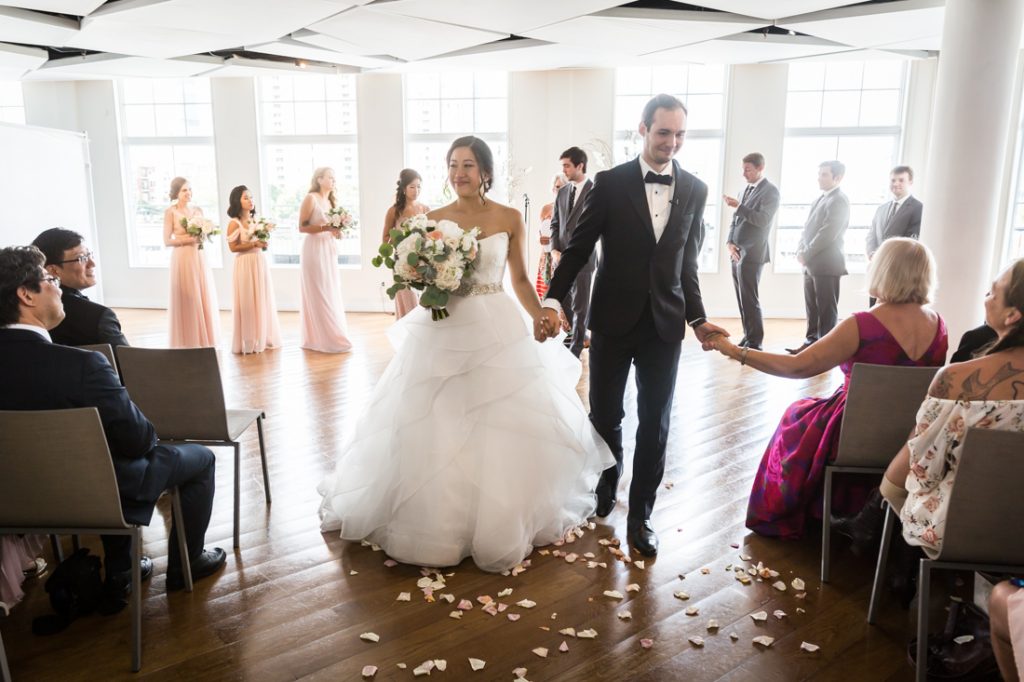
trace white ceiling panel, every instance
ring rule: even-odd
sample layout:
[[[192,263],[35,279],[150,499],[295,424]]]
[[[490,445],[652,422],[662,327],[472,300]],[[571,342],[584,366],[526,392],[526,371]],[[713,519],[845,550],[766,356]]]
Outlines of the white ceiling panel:
[[[623,0],[518,0],[514,2],[481,2],[477,0],[391,0],[374,3],[373,8],[381,12],[425,19],[503,33],[521,34],[526,31],[621,5]]]
[[[778,22],[784,28],[857,47],[864,48],[908,43],[941,35],[944,12],[944,0],[905,0],[896,2],[848,7],[795,17]]]
[[[45,50],[10,44],[0,43],[0,79],[9,80],[18,80],[26,73],[43,65],[48,60],[48,54]]]
[[[105,53],[76,56],[49,61],[26,78],[45,80],[60,79],[129,78],[138,77],[149,78],[182,78],[204,74],[224,63],[223,59],[210,56],[194,56],[165,60]]]
[[[0,6],[8,6],[19,7],[27,9],[65,14],[76,16],[86,16],[103,4],[104,0],[0,0]]]
[[[684,62],[708,64],[733,64],[756,63],[827,54],[842,51],[851,51],[851,47],[828,41],[801,36],[761,35],[744,34],[685,46],[668,50],[643,55],[643,60],[648,63],[661,63]]]
[[[549,43],[534,39],[524,39],[513,41],[504,41],[468,49],[430,59],[413,62],[390,69],[395,71],[450,70],[503,70],[518,71],[543,70],[589,66],[603,59],[604,52],[594,48],[587,48]]]
[[[210,77],[255,77],[271,75],[281,75],[283,71],[294,75],[307,74],[322,74],[327,75],[360,71],[356,68],[340,66],[334,67],[312,65],[302,68],[294,64],[239,57],[233,57],[224,61],[223,65],[203,75]]]
[[[769,20],[772,20],[854,4],[863,0],[696,0],[688,4],[697,4],[701,6],[726,12]],[[674,0],[678,2],[687,2],[687,0]]]
[[[277,41],[250,46],[246,46],[246,50],[304,60],[316,61],[365,68],[377,68],[396,65],[396,60],[341,52],[300,41],[293,38],[283,38]]]
[[[66,18],[53,16],[18,8],[0,7],[0,42],[8,42],[46,46],[61,46],[78,31],[78,21]]]
[[[310,26],[310,30],[343,40],[356,46],[365,54],[389,55],[405,60],[422,59],[499,40],[508,37],[508,33],[487,31],[439,22],[376,11],[371,6],[351,9]]]
[[[854,49],[846,51],[808,57],[774,60],[781,62],[817,61],[824,62],[857,61],[880,61],[891,60],[895,62],[916,59],[925,59],[930,56],[928,52],[922,51],[907,51],[903,52],[863,49]]]

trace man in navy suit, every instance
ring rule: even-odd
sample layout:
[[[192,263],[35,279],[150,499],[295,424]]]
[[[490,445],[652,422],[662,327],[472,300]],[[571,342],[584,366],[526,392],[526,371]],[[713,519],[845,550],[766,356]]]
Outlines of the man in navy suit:
[[[212,574],[224,565],[226,557],[223,549],[204,550],[205,533],[209,524],[214,493],[214,455],[202,445],[158,446],[154,427],[132,402],[116,374],[102,354],[52,343],[48,332],[64,319],[59,278],[44,270],[45,257],[35,246],[0,248],[0,374],[4,379],[4,389],[0,394],[0,410],[42,410],[97,407],[112,457],[125,520],[131,524],[149,525],[156,501],[162,492],[177,485],[181,494],[186,540],[194,579]],[[103,536],[108,587],[124,594],[130,584],[131,548],[129,536]],[[169,539],[167,590],[184,588],[176,533],[178,529],[173,524]],[[74,443],[41,441],[40,447],[65,447],[68,457],[74,457]],[[144,561],[144,574],[152,573],[152,562]]]
[[[677,98],[660,93],[644,107],[638,133],[643,136],[643,150],[638,158],[598,174],[587,196],[575,230],[555,272],[544,303],[545,315],[536,324],[535,335],[540,341],[557,333],[560,303],[571,288],[579,271],[588,263],[598,240],[602,242],[602,256],[596,273],[590,309],[590,419],[615,456],[617,463],[605,471],[597,488],[597,516],[607,516],[614,507],[623,466],[622,421],[624,415],[623,396],[631,365],[636,367],[638,422],[627,522],[627,537],[634,549],[648,557],[658,552],[658,538],[649,520],[665,468],[665,451],[681,345],[688,324],[706,349],[709,337],[727,332],[706,321],[697,274],[707,186],[672,160],[684,143],[687,111]]]

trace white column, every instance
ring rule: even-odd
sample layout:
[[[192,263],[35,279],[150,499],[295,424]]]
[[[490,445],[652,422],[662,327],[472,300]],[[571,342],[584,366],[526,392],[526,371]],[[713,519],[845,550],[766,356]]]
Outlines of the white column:
[[[922,240],[932,248],[937,260],[941,287],[934,305],[946,320],[954,348],[962,333],[983,321],[983,297],[991,281],[999,220],[1003,219],[998,209],[1008,144],[1015,69],[1024,19],[1024,0],[947,0],[935,95],[922,230]]]

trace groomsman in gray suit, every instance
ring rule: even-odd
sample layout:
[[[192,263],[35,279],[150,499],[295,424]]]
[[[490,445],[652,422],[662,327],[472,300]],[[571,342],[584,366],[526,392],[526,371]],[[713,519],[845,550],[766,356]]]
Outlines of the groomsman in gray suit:
[[[764,264],[770,261],[769,237],[772,224],[780,203],[780,195],[777,187],[764,178],[765,159],[763,155],[755,152],[744,156],[742,160],[742,174],[748,184],[739,200],[723,194],[724,203],[736,210],[729,231],[727,241],[731,263],[732,275],[743,326],[744,335],[738,345],[761,351],[764,334],[763,321],[758,291],[759,282]]]
[[[554,204],[550,226],[552,247],[557,259],[568,246],[575,231],[585,199],[594,183],[587,177],[587,155],[582,149],[572,146],[560,155],[563,172],[569,182],[558,191]],[[563,312],[569,323],[571,336],[567,341],[568,348],[576,357],[580,356],[585,343],[592,284],[597,258],[595,251],[576,277],[572,287],[562,304]]]
[[[884,240],[895,237],[919,238],[923,207],[923,203],[911,195],[914,177],[912,168],[908,166],[897,166],[890,172],[890,190],[893,196],[892,200],[880,206],[876,211],[866,238],[866,254],[870,260]]]
[[[840,283],[840,278],[847,274],[843,249],[843,238],[849,224],[850,208],[849,200],[839,187],[845,173],[845,165],[836,160],[823,162],[819,167],[818,184],[823,193],[812,205],[797,248],[797,259],[803,266],[804,294],[807,317],[807,332],[804,344],[798,348],[785,350],[792,354],[797,354],[827,334],[836,325]]]

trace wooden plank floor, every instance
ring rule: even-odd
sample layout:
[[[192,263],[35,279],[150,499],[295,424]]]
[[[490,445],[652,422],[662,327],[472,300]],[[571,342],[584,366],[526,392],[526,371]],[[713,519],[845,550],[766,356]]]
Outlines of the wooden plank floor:
[[[482,613],[478,604],[460,620],[449,619],[450,604],[425,602],[415,584],[421,571],[409,566],[384,567],[384,554],[318,532],[316,484],[328,473],[367,396],[392,354],[385,333],[394,318],[381,314],[350,314],[355,351],[338,357],[299,349],[297,314],[282,313],[285,348],[244,358],[221,350],[222,372],[229,404],[264,408],[274,504],[264,505],[255,428],[243,442],[241,550],[230,552],[232,519],[230,449],[218,449],[217,494],[207,545],[229,549],[226,571],[196,584],[196,592],[165,594],[167,508],[161,506],[145,534],[145,551],[156,559],[155,576],[143,589],[144,631],[143,670],[136,676],[129,672],[129,614],[82,617],[62,633],[45,638],[31,635],[31,619],[50,610],[40,581],[26,582],[27,599],[0,625],[15,680],[226,680],[359,679],[363,665],[379,665],[378,680],[412,680],[414,668],[428,659],[446,659],[448,668],[431,676],[456,680],[512,680],[515,667],[527,667],[529,680],[903,680],[912,676],[905,653],[913,617],[889,601],[877,627],[864,622],[874,562],[853,557],[841,541],[835,546],[832,582],[818,582],[819,537],[796,542],[773,541],[748,533],[743,524],[748,490],[765,445],[785,407],[799,396],[829,394],[842,378],[837,371],[802,382],[770,378],[700,349],[691,338],[683,345],[665,480],[652,518],[662,540],[660,556],[642,569],[615,561],[599,539],[616,537],[625,542],[623,506],[563,551],[592,553],[609,567],[588,569],[584,559],[572,563],[534,551],[530,568],[516,577],[485,574],[468,562],[448,571],[446,592],[471,600],[513,587],[508,604],[527,598],[537,603],[515,622]],[[806,599],[773,590],[768,581],[742,586],[727,568],[742,564],[741,554],[776,570],[787,583],[797,576],[807,582]],[[126,333],[136,346],[166,345],[164,311],[122,310]],[[769,350],[799,343],[803,322],[769,321]],[[558,635],[564,627],[598,630],[594,641]],[[749,614],[778,609],[789,615],[758,625]],[[628,392],[626,434],[635,429],[635,394]],[[750,641],[761,634],[776,638],[771,649],[761,649]],[[467,657],[486,660],[486,669],[471,673]],[[822,646],[817,654],[800,651],[802,640]],[[359,639],[367,630],[381,635],[377,645]],[[621,602],[602,596],[606,589],[626,594]],[[709,618],[720,622],[717,634],[704,629]],[[408,604],[394,599],[403,590],[414,595]],[[703,649],[687,642],[694,635],[705,637]],[[672,596],[680,589],[691,595],[686,603]],[[530,652],[539,646],[549,649],[547,659]],[[640,648],[644,638],[655,640],[651,649]],[[230,315],[223,314],[224,330],[230,333]],[[697,606],[700,615],[686,616],[688,606]],[[631,621],[617,617],[628,609]]]

